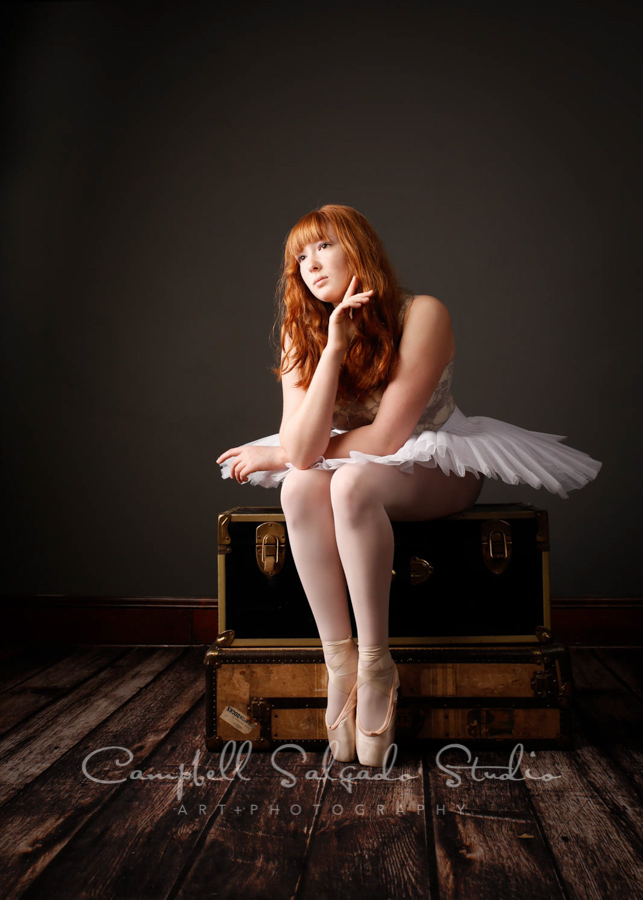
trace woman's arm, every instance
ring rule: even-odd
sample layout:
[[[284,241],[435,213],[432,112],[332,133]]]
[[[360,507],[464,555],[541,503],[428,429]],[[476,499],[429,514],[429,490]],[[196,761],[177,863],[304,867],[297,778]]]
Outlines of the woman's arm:
[[[351,317],[353,312],[369,301],[372,290],[354,294],[357,279],[355,275],[351,280],[343,299],[335,308],[329,319],[327,342],[307,390],[296,387],[296,383],[301,377],[297,366],[282,376],[284,408],[279,435],[281,444],[289,461],[297,468],[304,469],[310,467],[324,452],[328,444],[339,380],[339,372],[343,358],[356,329]],[[282,360],[290,345],[286,335]]]
[[[390,451],[387,444],[374,433],[373,423],[347,431],[343,434],[331,437],[323,454],[326,459],[333,459],[349,457],[351,450],[357,450],[365,453],[379,456],[388,455]]]
[[[400,344],[398,364],[394,375],[383,393],[374,422],[331,438],[323,455],[328,459],[349,457],[351,449],[380,456],[395,453],[408,439],[435,390],[440,378],[454,351],[454,343],[450,315],[445,305],[436,298],[426,295],[415,297],[409,308]]]
[[[340,367],[345,351],[326,346],[323,351],[309,387],[305,392],[302,388],[296,388],[294,384],[298,377],[298,371],[296,367],[282,377],[284,400],[284,413],[279,433],[280,442],[288,460],[298,469],[308,468],[324,451],[328,442],[338,385]]]

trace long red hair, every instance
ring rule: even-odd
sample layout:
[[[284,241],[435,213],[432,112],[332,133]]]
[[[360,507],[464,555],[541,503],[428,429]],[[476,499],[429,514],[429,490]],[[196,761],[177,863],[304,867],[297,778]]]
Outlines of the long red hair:
[[[340,400],[355,396],[360,400],[367,394],[386,386],[391,379],[397,359],[401,327],[399,312],[404,293],[380,239],[366,218],[352,207],[342,205],[328,204],[306,214],[294,226],[286,239],[283,264],[278,286],[279,315],[276,324],[280,322],[280,354],[284,351],[284,359],[272,370],[280,381],[283,374],[298,365],[301,375],[297,385],[308,389],[328,338],[328,322],[333,306],[315,297],[302,280],[297,256],[307,244],[328,239],[328,226],[332,226],[345,253],[352,273],[357,275],[356,293],[373,288],[371,300],[362,307],[359,328],[345,355],[340,372],[337,395]],[[288,334],[291,342],[289,352],[285,354],[285,339]]]

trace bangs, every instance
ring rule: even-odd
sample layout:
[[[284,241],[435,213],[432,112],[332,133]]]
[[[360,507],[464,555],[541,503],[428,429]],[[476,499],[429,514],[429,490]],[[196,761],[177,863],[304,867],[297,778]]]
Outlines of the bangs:
[[[314,210],[302,218],[293,228],[289,235],[286,246],[286,254],[291,255],[296,257],[307,244],[328,239],[328,223],[325,216],[318,211]]]

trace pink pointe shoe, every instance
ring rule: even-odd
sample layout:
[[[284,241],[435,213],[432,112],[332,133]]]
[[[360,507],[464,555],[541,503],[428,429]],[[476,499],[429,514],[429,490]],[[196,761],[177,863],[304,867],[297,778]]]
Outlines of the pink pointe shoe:
[[[359,712],[356,712],[356,751],[361,765],[382,767],[387,759],[391,760],[393,751],[388,748],[394,743],[397,707],[397,693],[400,683],[397,667],[393,661],[388,646],[359,647],[359,660],[357,690],[363,684],[367,684],[389,697],[388,712],[383,724],[377,731],[364,731],[359,720]]]
[[[328,723],[327,713],[325,718],[328,740],[333,756],[338,762],[349,762],[354,760],[356,755],[355,736],[355,723],[357,699],[357,686],[356,675],[358,664],[358,653],[353,637],[338,641],[322,641],[329,682],[339,690],[349,695],[343,708],[333,725]]]

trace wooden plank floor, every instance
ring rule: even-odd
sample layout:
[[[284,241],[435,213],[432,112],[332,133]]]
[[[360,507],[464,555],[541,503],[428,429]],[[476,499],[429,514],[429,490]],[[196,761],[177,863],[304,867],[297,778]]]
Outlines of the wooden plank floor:
[[[121,900],[227,898],[410,898],[643,898],[643,661],[640,649],[571,649],[576,688],[573,751],[525,751],[514,780],[473,780],[466,770],[458,787],[449,787],[436,762],[436,753],[400,752],[389,781],[364,781],[348,786],[339,780],[340,763],[323,773],[322,754],[281,753],[278,763],[293,774],[286,776],[271,764],[270,754],[252,753],[244,761],[206,752],[204,741],[204,648],[82,648],[4,652],[0,668],[0,898]],[[475,751],[482,765],[508,767],[510,751]],[[198,775],[212,775],[199,785],[190,780],[198,753]],[[443,756],[443,761],[463,764],[462,756]]]

